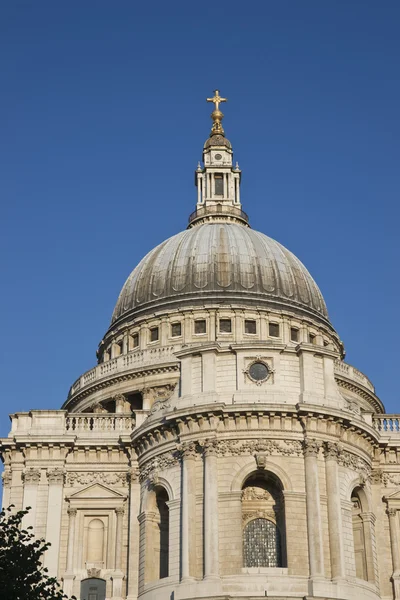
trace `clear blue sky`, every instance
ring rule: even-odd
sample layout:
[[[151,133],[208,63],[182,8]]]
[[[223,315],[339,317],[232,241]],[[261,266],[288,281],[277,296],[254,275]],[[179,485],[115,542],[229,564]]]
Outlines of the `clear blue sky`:
[[[107,328],[121,285],[142,256],[162,240],[184,228],[197,198],[192,176],[210,127],[210,107],[204,100],[217,86],[228,99],[224,124],[243,172],[242,199],[253,226],[287,246],[305,263],[324,293],[332,321],[347,346],[347,359],[371,378],[389,412],[400,411],[398,386],[400,322],[399,315],[399,209],[400,5],[399,1],[273,1],[216,3],[107,1],[29,2],[14,0],[0,6],[1,116],[1,279],[0,312],[2,321],[0,435],[8,433],[8,412],[38,408],[60,408],[72,382],[95,363],[96,346]]]

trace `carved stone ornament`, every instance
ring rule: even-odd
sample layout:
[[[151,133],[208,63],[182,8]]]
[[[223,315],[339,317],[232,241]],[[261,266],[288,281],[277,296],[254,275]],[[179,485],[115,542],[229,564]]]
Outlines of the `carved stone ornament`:
[[[391,473],[383,472],[382,475],[382,481],[385,487],[396,487],[400,485],[400,473]]]
[[[2,473],[2,477],[3,487],[9,487],[11,484],[12,479],[12,475],[11,471],[5,471]]]
[[[120,517],[124,515],[124,511],[125,512],[123,507],[119,507],[115,509],[115,511],[116,515]]]
[[[242,492],[242,501],[264,500],[262,501],[270,500],[272,497],[270,493],[266,490],[259,487],[250,486],[245,488]]]
[[[104,414],[108,412],[102,405],[100,402],[96,402],[90,406],[92,412],[98,414]]]
[[[77,515],[77,509],[73,508],[69,508],[67,511],[68,514],[70,518],[75,518]]]
[[[47,477],[50,484],[60,484],[64,483],[65,479],[65,473],[63,469],[59,468],[54,468],[56,469],[48,470],[47,473]]]
[[[126,486],[128,481],[128,473],[124,472],[71,472],[67,474],[67,481],[69,485],[74,486],[75,484],[82,485],[88,485],[95,482],[100,482],[106,485],[113,485]]]
[[[137,483],[139,480],[140,471],[138,467],[132,467],[127,475],[130,482],[133,483]]]
[[[242,372],[254,383],[259,386],[266,382],[269,378],[275,371],[268,362],[264,358],[260,356],[256,356],[256,358],[249,362],[247,366]]]
[[[338,457],[338,465],[349,468],[355,471],[364,476],[365,480],[370,478],[371,472],[371,468],[369,464],[363,459],[347,451],[342,451]]]
[[[143,467],[140,470],[139,480],[141,483],[147,480],[155,481],[158,476],[158,472],[161,470],[167,469],[177,465],[180,459],[180,453],[177,451],[172,451],[163,454],[154,459],[149,462]]]
[[[27,484],[38,484],[40,481],[41,477],[41,473],[40,469],[36,469],[32,467],[31,467],[23,472],[23,479],[26,485]]]
[[[372,470],[370,478],[373,485],[378,485],[382,484],[383,480],[383,473],[382,469],[375,469],[373,470]]]
[[[189,459],[195,459],[197,455],[197,444],[194,442],[185,442],[181,444],[177,448],[179,452],[180,450],[181,456],[184,460]]]
[[[216,439],[207,439],[201,442],[200,441],[201,448],[202,446],[204,456],[217,456],[218,452],[218,443]]]
[[[248,511],[242,513],[242,519],[243,525],[252,520],[259,518],[263,518],[271,520],[274,522],[276,521],[276,516],[275,512],[271,511],[268,511],[260,509],[257,509]]]
[[[256,455],[255,453],[255,458],[258,470],[259,469],[263,469],[263,471],[266,467],[267,460],[267,456],[265,454],[257,453]]]
[[[334,442],[329,442],[329,441],[324,443],[323,448],[324,451],[324,455],[326,459],[333,459],[337,460],[339,456],[342,451],[342,449],[341,445]]]
[[[396,517],[397,515],[397,510],[393,508],[388,508],[387,511],[388,516],[391,517]]]
[[[101,570],[96,568],[91,568],[87,569],[87,574],[88,578],[100,578],[101,572]]]
[[[318,457],[319,452],[321,445],[317,440],[308,438],[305,438],[303,442],[303,448],[304,456],[307,457]]]

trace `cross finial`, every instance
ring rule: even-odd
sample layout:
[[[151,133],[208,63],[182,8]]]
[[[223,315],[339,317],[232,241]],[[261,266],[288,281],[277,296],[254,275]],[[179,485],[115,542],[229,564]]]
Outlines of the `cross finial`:
[[[227,101],[227,98],[222,98],[219,94],[219,90],[215,90],[214,93],[214,97],[210,98],[207,98],[207,102],[211,102],[214,103],[216,112],[217,111],[219,111],[219,104]]]
[[[206,98],[207,102],[211,102],[214,103],[214,110],[211,115],[211,117],[213,120],[213,125],[211,131],[211,136],[219,134],[220,135],[224,135],[224,131],[222,125],[223,114],[219,108],[220,103],[227,101],[227,98],[222,98],[219,93],[219,90],[215,90],[213,98]]]

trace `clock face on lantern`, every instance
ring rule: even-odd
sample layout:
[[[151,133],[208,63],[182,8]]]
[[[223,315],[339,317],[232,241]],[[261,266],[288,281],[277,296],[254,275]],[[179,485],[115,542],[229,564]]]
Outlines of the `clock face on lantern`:
[[[222,155],[220,154],[215,154],[214,158],[216,159],[214,160],[220,160],[222,159]]]

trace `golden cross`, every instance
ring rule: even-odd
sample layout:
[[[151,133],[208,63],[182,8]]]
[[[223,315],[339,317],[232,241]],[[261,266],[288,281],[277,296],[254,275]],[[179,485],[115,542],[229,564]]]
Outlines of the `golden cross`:
[[[215,90],[214,93],[215,94],[213,98],[206,98],[207,102],[211,102],[214,103],[215,107],[215,110],[218,111],[219,109],[219,104],[227,101],[227,98],[224,98],[220,97],[219,92],[219,90]]]

